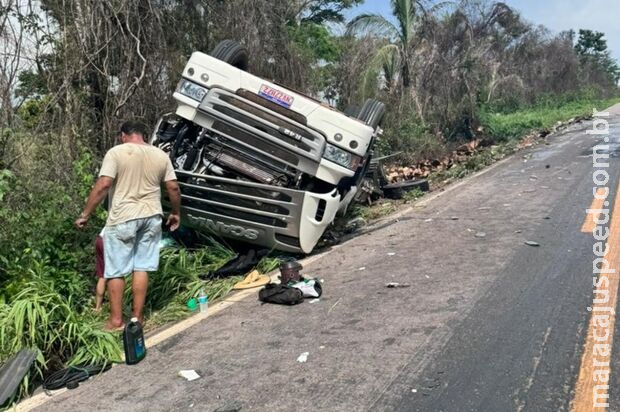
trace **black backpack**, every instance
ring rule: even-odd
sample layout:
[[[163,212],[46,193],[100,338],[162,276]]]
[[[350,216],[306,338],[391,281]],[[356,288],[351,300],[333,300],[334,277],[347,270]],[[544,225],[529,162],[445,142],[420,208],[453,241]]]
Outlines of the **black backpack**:
[[[303,302],[304,298],[302,291],[296,288],[290,286],[279,284],[267,284],[264,288],[259,291],[259,300],[262,302],[289,305],[295,305]]]

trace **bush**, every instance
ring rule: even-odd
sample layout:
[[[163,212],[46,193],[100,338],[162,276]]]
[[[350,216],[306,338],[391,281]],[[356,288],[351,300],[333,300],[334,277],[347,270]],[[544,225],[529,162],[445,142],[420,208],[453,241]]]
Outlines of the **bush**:
[[[431,134],[426,128],[422,127],[420,122],[415,113],[409,112],[403,117],[390,113],[386,118],[384,122],[384,133],[382,137],[378,142],[376,148],[379,155],[386,155],[403,151],[402,159],[411,162],[429,158],[438,158],[446,152],[446,144],[439,138]]]

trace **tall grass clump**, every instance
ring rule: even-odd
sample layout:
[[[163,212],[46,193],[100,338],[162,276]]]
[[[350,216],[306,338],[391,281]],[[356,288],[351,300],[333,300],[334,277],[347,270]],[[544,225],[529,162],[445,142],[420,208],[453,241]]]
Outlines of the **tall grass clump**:
[[[159,270],[150,276],[150,283],[145,306],[149,327],[156,326],[177,319],[187,313],[186,305],[188,300],[199,295],[201,288],[205,291],[211,301],[228,294],[240,277],[232,277],[225,279],[216,279],[204,280],[207,273],[220,267],[234,256],[234,252],[218,243],[212,240],[207,240],[207,245],[203,248],[192,250],[177,248],[162,249]],[[131,292],[129,284],[125,292],[126,296],[125,302],[129,305]],[[126,306],[125,310],[130,313],[130,306]]]

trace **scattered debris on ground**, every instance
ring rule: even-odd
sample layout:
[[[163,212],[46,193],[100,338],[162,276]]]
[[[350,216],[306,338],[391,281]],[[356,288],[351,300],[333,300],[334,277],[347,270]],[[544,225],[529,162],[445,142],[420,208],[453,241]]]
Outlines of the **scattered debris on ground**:
[[[281,263],[279,267],[280,273],[279,279],[282,284],[286,284],[292,281],[297,282],[301,280],[301,276],[300,271],[304,268],[297,260],[291,259]]]
[[[396,282],[391,282],[384,285],[388,288],[406,288],[411,286],[408,284],[403,284]]]
[[[332,306],[328,311],[328,314],[331,313],[332,310],[338,305],[341,300],[341,298],[339,298]]]
[[[265,249],[254,250],[256,249],[250,249],[246,251],[238,254],[221,267],[214,271],[212,271],[206,274],[199,275],[199,277],[209,279],[229,277],[239,275],[243,275],[254,268],[259,263],[261,259],[265,257],[269,254],[269,250]]]
[[[192,381],[196,380],[200,378],[200,375],[194,370],[180,370],[178,374],[179,376],[184,378],[188,381]]]
[[[0,370],[0,405],[2,405],[14,395],[22,381],[30,369],[37,355],[37,353],[29,349],[22,349],[6,361]]]
[[[280,284],[267,283],[259,292],[258,297],[261,302],[288,305],[295,305],[303,302],[304,298],[318,298],[322,296],[322,281],[317,278],[305,278],[300,274],[300,270],[303,269],[302,265],[297,261],[293,259],[289,259],[280,263]],[[314,299],[311,303],[318,301],[318,299]]]
[[[299,282],[293,283],[289,283],[289,285],[302,291],[304,298],[319,298],[322,294],[322,285],[318,279],[306,279],[302,277]]]
[[[287,305],[295,305],[303,302],[304,299],[303,292],[299,289],[287,285],[270,283],[263,287],[259,292],[259,300],[264,303],[269,303]]]
[[[525,241],[525,244],[529,246],[536,247],[540,246],[541,245],[537,242],[533,241]]]
[[[242,289],[246,289],[259,287],[268,284],[271,280],[269,276],[262,274],[257,270],[253,270],[241,281],[237,283],[232,288],[236,290]]]
[[[302,355],[301,353],[297,359],[297,362],[302,363],[306,363],[309,355],[309,352],[303,352]]]

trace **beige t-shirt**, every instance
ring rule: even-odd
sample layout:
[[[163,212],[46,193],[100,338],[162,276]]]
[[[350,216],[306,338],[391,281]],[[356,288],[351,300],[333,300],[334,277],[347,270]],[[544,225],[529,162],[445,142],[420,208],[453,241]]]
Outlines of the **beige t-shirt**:
[[[107,152],[103,161],[99,176],[107,176],[113,178],[114,182],[109,193],[109,208],[106,226],[113,226],[130,220],[163,214],[161,203],[161,183],[177,179],[169,157],[159,148],[146,144],[125,143],[114,147]]]

